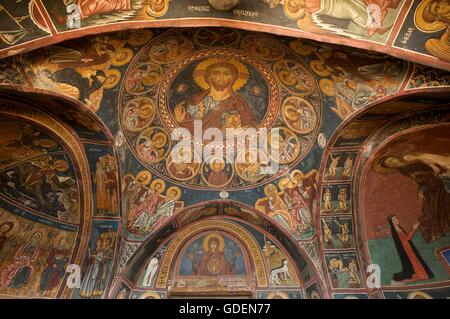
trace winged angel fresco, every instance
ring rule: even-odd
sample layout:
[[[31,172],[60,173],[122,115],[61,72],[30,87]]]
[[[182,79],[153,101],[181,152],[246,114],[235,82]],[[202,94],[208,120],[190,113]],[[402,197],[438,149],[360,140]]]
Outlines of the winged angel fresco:
[[[285,13],[290,19],[297,19],[298,28],[307,31],[323,33],[323,29],[336,33],[345,35],[356,38],[361,37],[371,37],[377,34],[383,35],[390,30],[391,26],[386,20],[391,11],[397,9],[403,0],[286,0],[280,0],[280,4],[283,1],[283,5]]]
[[[159,17],[163,15],[167,12],[169,0],[66,0],[62,1],[44,0],[44,3],[50,13],[59,25],[66,25],[70,29],[78,27],[76,22],[81,22],[81,26],[91,25],[90,20],[95,20],[95,24],[98,25],[114,22],[129,20],[135,17],[139,12],[144,11],[150,16],[155,17]]]

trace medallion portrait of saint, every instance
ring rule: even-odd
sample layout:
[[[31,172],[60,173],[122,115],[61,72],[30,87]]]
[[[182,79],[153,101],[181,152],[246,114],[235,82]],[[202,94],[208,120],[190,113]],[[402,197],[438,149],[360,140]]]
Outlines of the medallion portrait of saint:
[[[142,130],[145,126],[152,122],[155,117],[156,113],[156,108],[153,101],[146,97],[139,97],[129,101],[125,106],[122,116],[122,120],[125,127],[127,130],[134,132]]]
[[[205,182],[210,186],[215,187],[222,187],[226,185],[230,182],[233,177],[234,172],[233,170],[233,166],[231,163],[227,163],[222,157],[214,156],[208,160],[203,163],[202,168],[202,177]]]
[[[162,160],[163,158],[168,152],[170,148],[170,140],[167,133],[163,130],[155,127],[151,127],[142,132],[137,141],[136,151],[140,159],[147,163],[154,163]]]
[[[440,38],[429,38],[425,43],[425,48],[427,52],[436,57],[445,61],[450,61],[450,46],[449,42],[450,36],[450,3],[446,0],[423,0],[419,5],[415,13],[414,21],[419,30],[425,33],[436,33],[445,30],[440,36]]]
[[[194,178],[200,170],[201,163],[200,165],[199,155],[191,148],[180,147],[175,150],[175,147],[172,151],[168,156],[166,160],[166,168],[170,176],[175,179],[179,181],[185,181]]]

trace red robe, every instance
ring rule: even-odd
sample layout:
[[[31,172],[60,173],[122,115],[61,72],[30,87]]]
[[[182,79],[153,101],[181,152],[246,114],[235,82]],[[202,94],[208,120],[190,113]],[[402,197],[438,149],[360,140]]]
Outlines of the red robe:
[[[228,180],[228,177],[226,173],[222,170],[217,172],[217,171],[212,170],[207,177],[208,183],[214,186],[222,186],[226,184]]]
[[[224,127],[223,119],[222,115],[226,113],[236,112],[239,113],[242,127],[249,127],[256,128],[258,123],[250,107],[245,100],[233,92],[230,97],[224,100],[215,108],[207,113],[202,120],[202,125],[203,131],[209,128],[218,128],[220,129]],[[189,129],[193,134],[194,130],[194,120],[187,111],[186,116],[184,120],[180,123],[182,127]],[[188,105],[197,105],[209,95],[210,91],[208,90],[193,97],[191,101],[189,101]]]
[[[414,230],[409,234],[407,234],[401,229],[397,231],[397,233],[399,238],[405,252],[408,257],[409,261],[413,267],[414,273],[409,281],[426,280],[430,278],[426,270],[417,256],[416,253],[412,247],[410,242],[414,236],[415,230]]]
[[[214,276],[233,275],[234,273],[232,267],[228,262],[223,252],[217,251],[214,253],[208,252],[203,255],[199,264],[198,270],[197,271],[197,275],[204,276]]]
[[[101,14],[110,13],[116,11],[127,11],[131,10],[131,4],[130,0],[78,0],[78,4],[80,9],[81,18],[84,19],[89,17],[95,14]]]

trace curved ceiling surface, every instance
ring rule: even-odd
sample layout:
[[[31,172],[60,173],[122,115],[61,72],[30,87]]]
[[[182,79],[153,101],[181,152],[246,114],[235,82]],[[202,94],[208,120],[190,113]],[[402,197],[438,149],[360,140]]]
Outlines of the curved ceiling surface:
[[[0,56],[7,56],[70,39],[98,33],[145,27],[168,27],[213,26],[232,27],[309,39],[373,50],[439,68],[450,70],[450,49],[448,44],[449,32],[449,3],[445,0],[355,0],[351,1],[329,0],[244,0],[229,2],[225,5],[219,0],[180,1],[162,0],[144,1],[140,0],[110,1],[101,0],[77,1],[29,0],[25,1],[1,1],[0,46]]]
[[[448,136],[450,73],[372,51],[360,50],[302,39],[231,28],[174,28],[127,30],[74,39],[2,59],[0,63],[0,277],[1,296],[56,298],[168,298],[180,296],[202,296],[213,291],[219,298],[228,289],[244,296],[267,298],[441,298],[449,297],[448,236],[449,164]],[[267,148],[277,150],[279,157],[247,146],[247,140],[213,144],[213,130],[220,135],[228,128],[268,130],[275,138]],[[299,28],[308,17],[320,24],[326,23],[310,11],[296,12],[295,2],[257,2],[251,8],[243,1],[225,15],[261,8],[293,16],[283,18]],[[406,1],[351,1],[372,8],[380,23],[388,23],[390,17],[404,17],[412,4]],[[116,2],[138,12],[124,17],[132,19],[168,10],[150,23],[167,20],[179,2]],[[41,19],[62,34],[58,41],[77,31],[64,30],[67,21],[55,19],[62,8],[50,8],[48,1],[38,1],[28,8],[55,15]],[[120,7],[99,6],[84,8],[81,24],[87,29],[99,17],[106,19]],[[80,266],[80,286],[72,289],[64,285],[68,275],[62,271],[71,263]],[[383,269],[379,288],[369,284],[366,268],[375,263]],[[178,151],[174,134],[181,131],[194,137],[186,150]],[[176,162],[176,156],[183,152],[201,161]],[[224,151],[221,155],[203,151],[213,145]],[[338,36],[369,43],[345,31]],[[20,2],[14,10],[2,10],[13,16],[20,16]],[[382,37],[381,28],[376,28],[365,36]],[[389,40],[395,30],[383,33]],[[23,24],[32,21],[24,13]],[[196,133],[209,138],[195,140]],[[122,21],[120,27],[135,27]]]

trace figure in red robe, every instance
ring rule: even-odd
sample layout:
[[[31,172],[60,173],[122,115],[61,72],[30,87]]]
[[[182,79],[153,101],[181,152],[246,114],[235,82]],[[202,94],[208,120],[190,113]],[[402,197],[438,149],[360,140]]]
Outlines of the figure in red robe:
[[[84,19],[96,14],[102,14],[111,13],[117,11],[127,11],[131,10],[131,0],[78,0],[78,4],[80,11],[81,19]]]
[[[183,127],[188,129],[194,133],[194,120],[201,120],[203,130],[210,128],[216,128],[221,129],[230,128],[247,127],[256,128],[257,124],[256,118],[251,108],[245,100],[234,91],[233,87],[239,77],[239,72],[237,68],[234,64],[227,62],[216,62],[207,67],[204,74],[204,80],[209,88],[195,95],[187,101],[183,101],[175,106],[174,111],[175,119]]]
[[[224,169],[225,168],[225,164],[223,161],[219,160],[213,160],[210,166],[211,166],[211,170],[208,175],[207,178],[208,183],[213,186],[223,186],[227,184],[229,179]]]
[[[203,276],[216,276],[231,275],[235,274],[234,263],[229,263],[224,253],[219,248],[220,244],[218,239],[213,237],[209,240],[208,245],[208,251],[204,252],[196,270],[196,275]]]
[[[414,282],[420,280],[427,280],[433,278],[433,274],[424,261],[417,250],[412,241],[412,239],[420,223],[415,224],[412,231],[408,234],[400,225],[397,216],[394,215],[387,218],[391,229],[392,236],[394,240],[396,249],[402,265],[402,271],[393,275],[393,281],[408,283],[409,282]]]
[[[41,278],[40,285],[40,289],[41,295],[52,290],[58,285],[65,273],[65,268],[69,260],[68,256],[70,252],[63,246],[65,245],[60,245],[60,247],[56,247],[52,249],[46,259],[47,266],[43,272]]]

